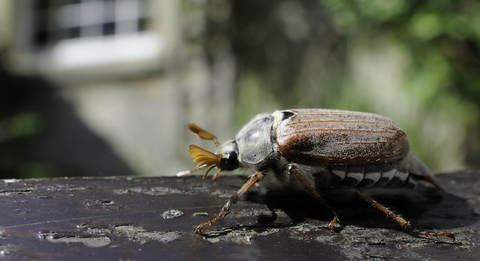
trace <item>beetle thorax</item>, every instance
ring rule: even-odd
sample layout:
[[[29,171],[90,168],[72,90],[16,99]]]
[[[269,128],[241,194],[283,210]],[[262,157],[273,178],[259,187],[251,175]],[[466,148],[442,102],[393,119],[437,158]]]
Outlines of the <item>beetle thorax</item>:
[[[274,150],[272,140],[272,126],[274,119],[270,114],[260,114],[254,118],[240,130],[236,137],[236,142],[238,146],[239,156],[239,161],[244,164],[251,167],[252,165],[264,164],[269,155],[271,155]]]

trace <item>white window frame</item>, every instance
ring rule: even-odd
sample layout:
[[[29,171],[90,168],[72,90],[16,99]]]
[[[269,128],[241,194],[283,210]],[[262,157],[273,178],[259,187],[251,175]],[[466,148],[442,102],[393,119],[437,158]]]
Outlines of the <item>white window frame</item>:
[[[135,22],[141,18],[155,19],[149,14],[144,14],[149,10],[144,10],[140,18],[139,2],[144,1],[144,7],[152,3],[148,0],[78,0],[78,4],[71,5],[67,4],[48,11],[52,16],[48,18],[48,23],[56,25],[46,25],[61,33],[52,33],[54,39],[48,39],[43,46],[35,45],[33,36],[36,32],[34,23],[38,10],[34,9],[35,0],[19,0],[17,6],[17,31],[18,59],[21,68],[27,72],[63,75],[66,79],[70,77],[65,72],[79,73],[112,76],[112,73],[121,74],[143,70],[154,67],[158,67],[158,62],[162,56],[164,44],[158,32],[152,30],[135,28]],[[98,32],[107,21],[114,24],[115,32],[107,35]],[[75,37],[66,37],[61,34],[76,26],[80,27],[79,35]],[[115,2],[114,8],[110,7],[107,12],[106,4],[111,5]],[[54,0],[58,3],[63,0]]]

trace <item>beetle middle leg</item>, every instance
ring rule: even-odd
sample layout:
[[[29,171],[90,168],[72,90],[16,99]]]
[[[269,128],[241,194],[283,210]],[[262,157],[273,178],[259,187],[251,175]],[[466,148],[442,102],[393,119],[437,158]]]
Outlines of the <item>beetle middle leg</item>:
[[[296,178],[313,197],[320,203],[327,207],[329,211],[333,213],[334,216],[330,223],[329,222],[328,228],[333,231],[336,223],[340,224],[336,211],[328,205],[318,192],[313,188],[296,167],[290,164],[287,168],[287,171],[291,174],[293,174]]]
[[[251,177],[234,195],[232,195],[223,207],[218,215],[214,218],[208,221],[204,222],[197,226],[195,230],[197,234],[202,234],[202,229],[206,227],[207,226],[209,226],[218,221],[223,217],[230,208],[232,204],[235,204],[241,196],[245,194],[252,186],[259,182],[263,179],[263,173],[258,171],[254,174]]]
[[[434,237],[443,236],[455,239],[454,233],[446,232],[431,232],[419,230],[412,227],[408,221],[397,215],[379,203],[367,196],[358,191],[356,191],[358,198],[365,202],[386,215],[386,216],[394,221],[402,227],[405,231],[410,232],[428,237]]]

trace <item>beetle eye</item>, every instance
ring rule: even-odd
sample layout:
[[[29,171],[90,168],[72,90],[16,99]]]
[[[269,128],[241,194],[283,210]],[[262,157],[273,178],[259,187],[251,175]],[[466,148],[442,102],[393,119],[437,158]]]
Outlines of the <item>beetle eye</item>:
[[[219,167],[224,170],[232,170],[238,167],[239,166],[238,155],[235,151],[230,151],[232,152],[225,153],[221,160],[221,164]]]
[[[237,167],[239,164],[238,160],[238,156],[236,152],[231,152],[227,154],[227,157],[226,162],[229,166],[233,167]]]

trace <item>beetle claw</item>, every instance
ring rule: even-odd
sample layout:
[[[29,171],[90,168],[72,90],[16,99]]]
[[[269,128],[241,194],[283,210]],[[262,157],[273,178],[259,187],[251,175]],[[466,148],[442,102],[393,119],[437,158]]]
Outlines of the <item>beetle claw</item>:
[[[335,215],[333,219],[330,222],[328,226],[328,229],[331,231],[335,232],[335,228],[341,227],[340,220],[339,220],[337,215]]]

